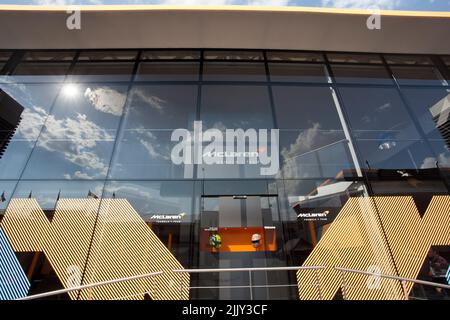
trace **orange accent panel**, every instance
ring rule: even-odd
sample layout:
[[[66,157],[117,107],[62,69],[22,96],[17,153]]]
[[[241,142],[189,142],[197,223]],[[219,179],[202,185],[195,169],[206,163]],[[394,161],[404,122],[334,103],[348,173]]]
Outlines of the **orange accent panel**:
[[[262,227],[242,227],[238,228],[221,228],[216,232],[201,230],[200,237],[200,251],[223,252],[252,252],[275,251],[277,250],[276,239],[276,229],[265,229]],[[219,249],[212,248],[209,244],[209,238],[213,233],[217,233],[221,236],[222,244]],[[257,233],[261,235],[261,245],[257,248],[253,247],[251,240],[253,234]]]

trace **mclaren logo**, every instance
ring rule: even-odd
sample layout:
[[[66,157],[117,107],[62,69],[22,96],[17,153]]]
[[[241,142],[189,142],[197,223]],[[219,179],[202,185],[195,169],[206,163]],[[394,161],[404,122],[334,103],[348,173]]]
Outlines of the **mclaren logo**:
[[[184,213],[176,214],[153,214],[150,218],[151,221],[161,222],[162,223],[166,223],[181,222],[186,213],[182,212]]]
[[[323,212],[311,212],[299,213],[297,216],[297,218],[301,218],[305,220],[306,221],[325,220],[326,220],[328,215],[330,212],[327,210]]]

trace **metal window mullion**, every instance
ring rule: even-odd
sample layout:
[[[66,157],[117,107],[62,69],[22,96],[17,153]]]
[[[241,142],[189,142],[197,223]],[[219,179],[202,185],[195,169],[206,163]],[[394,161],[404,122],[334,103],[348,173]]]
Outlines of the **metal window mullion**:
[[[332,98],[334,102],[340,121],[345,136],[348,141],[351,157],[354,163],[354,164],[358,179],[363,176],[358,155],[361,155],[358,152],[357,146],[355,142],[353,142],[357,140],[353,136],[349,118],[342,106],[343,104],[343,100],[337,87],[334,75],[329,62],[326,54],[324,54],[325,64],[325,69],[330,82],[329,87],[331,90]]]
[[[413,124],[419,135],[419,137],[426,145],[431,153],[431,154],[437,161],[437,156],[434,151],[425,133],[417,119],[412,109],[413,109],[409,104],[404,94],[401,89],[402,89],[391,68],[385,59],[384,55],[381,55],[382,60],[384,65],[395,84],[395,89],[397,92]]]
[[[117,146],[120,142],[120,133],[123,132],[124,122],[127,110],[131,103],[130,99],[130,95],[139,64],[139,58],[135,59],[132,75],[127,90],[125,102],[120,120],[117,129],[108,167],[105,177],[103,180],[103,185],[102,192],[100,196],[100,200],[92,231],[92,236],[89,244],[85,262],[82,273],[80,284],[83,284],[85,278],[89,260],[94,241],[100,213],[106,190],[106,185],[107,185]],[[77,296],[77,300],[79,300],[81,295],[81,291],[80,289]],[[137,55],[140,58],[141,52],[140,50]],[[79,55],[78,51],[77,58]]]

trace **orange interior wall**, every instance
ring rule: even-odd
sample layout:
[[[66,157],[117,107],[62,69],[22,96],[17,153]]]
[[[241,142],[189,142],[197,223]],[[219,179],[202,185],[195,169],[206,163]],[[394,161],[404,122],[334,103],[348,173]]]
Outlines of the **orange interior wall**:
[[[223,252],[247,252],[270,251],[277,251],[276,240],[276,229],[265,229],[262,227],[242,227],[238,228],[221,228],[216,232],[201,230],[200,239],[200,251]],[[209,245],[209,237],[217,232],[221,236],[222,244],[220,248],[216,249]],[[252,246],[251,239],[253,234],[259,233],[261,236],[260,246],[256,248]]]

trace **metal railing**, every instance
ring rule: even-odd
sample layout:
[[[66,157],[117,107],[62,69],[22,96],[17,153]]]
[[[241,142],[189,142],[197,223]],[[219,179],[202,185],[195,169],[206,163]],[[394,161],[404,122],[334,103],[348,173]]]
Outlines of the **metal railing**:
[[[54,296],[71,292],[85,289],[89,289],[101,286],[119,283],[129,281],[141,279],[156,276],[164,273],[161,271],[151,273],[128,277],[100,282],[68,288],[39,294],[28,296],[16,300],[32,300],[44,298]]]
[[[290,267],[265,267],[243,268],[200,269],[185,269],[173,270],[173,272],[178,273],[200,274],[203,273],[222,273],[227,272],[231,273],[240,272],[247,272],[249,277],[249,281],[248,285],[233,285],[203,286],[192,286],[181,282],[180,287],[180,293],[181,295],[186,284],[189,290],[194,289],[228,289],[249,288],[250,300],[254,299],[253,288],[268,288],[291,287],[297,287],[302,284],[268,284],[258,285],[253,283],[252,276],[252,272],[270,271],[287,271],[310,270],[314,270],[316,276],[314,285],[317,288],[319,299],[323,299],[318,271],[327,267],[323,266],[292,266]],[[401,282],[405,300],[408,300],[408,295],[405,286],[407,282],[428,286],[441,289],[450,290],[450,285],[415,279],[406,278],[393,275],[388,275],[379,273],[339,267],[334,267],[334,269],[342,273],[342,293],[344,299],[348,299],[347,292],[347,287],[345,273],[354,273],[388,279],[397,280]],[[151,273],[111,280],[84,285],[33,295],[21,298],[16,300],[32,300],[45,298],[80,290],[89,289],[101,286],[108,285],[156,276],[163,274],[163,271]]]
[[[242,268],[231,268],[209,269],[187,269],[173,270],[173,272],[180,273],[190,273],[188,274],[197,273],[215,273],[232,272],[230,273],[239,272],[248,272],[249,280],[249,285],[230,285],[226,286],[222,285],[216,286],[189,286],[188,289],[230,289],[249,288],[250,300],[253,300],[253,288],[285,287],[290,287],[294,286],[297,287],[299,283],[291,284],[263,285],[256,285],[252,283],[252,272],[271,271],[287,271],[310,270],[314,270],[316,275],[314,284],[317,288],[319,295],[320,299],[322,299],[319,276],[317,271],[326,267],[324,266],[293,266],[289,267],[264,267]],[[183,282],[180,285],[180,293],[185,289]]]
[[[436,288],[450,290],[450,285],[447,285],[428,281],[408,278],[392,275],[388,275],[380,273],[375,272],[371,272],[353,269],[344,268],[340,267],[334,267],[334,269],[340,271],[342,274],[342,294],[344,299],[347,300],[347,287],[345,273],[354,273],[377,277],[382,278],[397,280],[401,283],[404,296],[405,300],[409,300],[409,296],[405,286],[407,282],[428,286]]]

